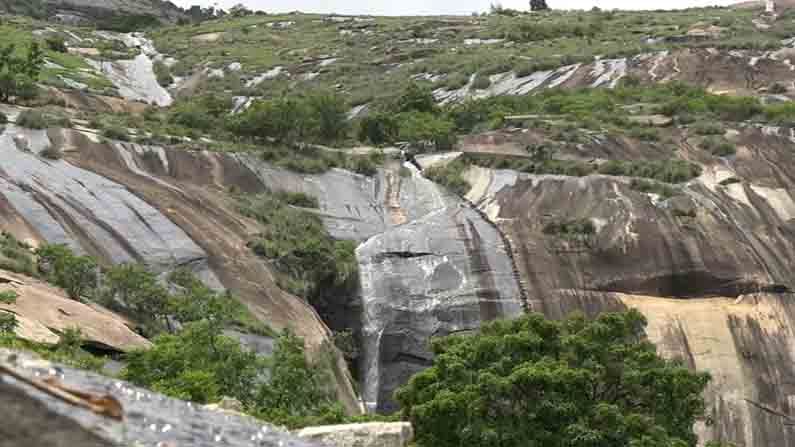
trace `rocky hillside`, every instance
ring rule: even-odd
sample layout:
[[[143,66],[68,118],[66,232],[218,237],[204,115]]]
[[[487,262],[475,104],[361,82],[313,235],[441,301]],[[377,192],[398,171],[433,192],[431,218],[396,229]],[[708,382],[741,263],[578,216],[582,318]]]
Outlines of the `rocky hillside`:
[[[0,228],[33,247],[60,242],[104,265],[139,263],[161,276],[187,268],[211,288],[232,292],[258,320],[274,330],[291,329],[306,341],[311,357],[330,364],[336,394],[349,413],[396,411],[393,392],[434,360],[427,342],[433,337],[475,330],[484,322],[537,311],[556,319],[578,310],[592,316],[607,310],[638,309],[649,319],[647,335],[664,355],[712,374],[707,399],[713,424],[696,427],[701,438],[749,446],[795,446],[795,432],[785,419],[792,414],[795,338],[792,308],[795,250],[794,105],[795,14],[764,14],[759,8],[712,8],[673,12],[591,12],[427,18],[342,17],[299,14],[280,16],[251,15],[125,34],[10,17],[1,26],[19,45],[62,38],[66,49],[47,47],[39,98],[0,107],[9,122],[0,136]],[[16,336],[42,343],[57,342],[65,317],[30,308],[34,296],[67,313],[93,344],[119,353],[151,343],[126,328],[136,324],[104,309],[73,302],[29,278],[10,275],[7,281],[22,297],[0,309],[20,316]],[[251,125],[275,121],[286,102],[298,110],[333,109],[330,114],[300,116],[281,128]],[[30,111],[41,112],[45,125],[30,126]],[[322,133],[326,117],[343,132]],[[103,323],[114,332],[94,330]]]
[[[157,0],[137,0],[131,1],[109,0],[2,0],[0,4],[0,12],[15,14],[22,14],[43,19],[48,19],[73,25],[98,25],[102,27],[121,27],[126,23],[131,24],[136,22],[140,25],[148,25],[159,22],[172,23],[185,16],[182,10],[169,1]]]

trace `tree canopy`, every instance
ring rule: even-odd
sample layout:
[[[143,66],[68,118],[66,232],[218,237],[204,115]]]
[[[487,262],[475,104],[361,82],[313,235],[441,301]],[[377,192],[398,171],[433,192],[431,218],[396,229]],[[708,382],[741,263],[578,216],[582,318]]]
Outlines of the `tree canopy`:
[[[708,374],[694,372],[677,362],[663,359],[643,336],[646,320],[635,310],[625,313],[605,314],[593,321],[578,315],[562,321],[551,321],[534,314],[510,321],[497,321],[484,326],[478,335],[458,335],[434,340],[432,344],[436,359],[432,367],[414,376],[407,385],[397,391],[397,398],[403,408],[403,416],[414,424],[419,445],[429,447],[496,447],[530,446],[547,447],[677,447],[696,446],[697,438],[693,431],[693,423],[704,415],[705,406],[701,394],[709,380]]]

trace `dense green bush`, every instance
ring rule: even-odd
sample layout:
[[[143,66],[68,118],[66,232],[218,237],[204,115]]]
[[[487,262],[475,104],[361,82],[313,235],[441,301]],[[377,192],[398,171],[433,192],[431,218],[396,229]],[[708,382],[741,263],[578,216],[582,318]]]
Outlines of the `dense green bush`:
[[[303,297],[318,306],[323,304],[326,294],[333,294],[335,290],[347,287],[349,282],[357,279],[358,265],[355,256],[355,244],[349,241],[336,241],[329,236],[321,220],[317,215],[289,206],[273,194],[265,193],[254,196],[241,196],[240,201],[240,210],[244,215],[255,219],[264,225],[264,232],[256,237],[250,244],[255,253],[271,261],[276,270],[281,273],[280,283],[286,290]]]
[[[348,132],[347,109],[345,104],[338,96],[321,93],[304,96],[287,96],[279,98],[255,101],[246,111],[229,119],[227,126],[229,130],[238,135],[262,140],[271,138],[279,142],[289,143],[309,140],[327,143],[335,142],[344,138]]]
[[[130,137],[126,129],[120,127],[112,126],[107,126],[102,131],[102,135],[109,139],[123,141],[129,141]]]
[[[366,116],[362,119],[359,125],[358,140],[365,142],[369,142],[376,145],[392,142],[397,140],[399,135],[400,127],[398,119],[393,114],[381,112]]]
[[[336,403],[332,393],[324,384],[329,378],[325,370],[307,362],[302,340],[286,332],[278,338],[273,357],[265,360],[242,348],[239,342],[223,335],[220,327],[208,321],[189,323],[179,334],[164,334],[156,337],[152,348],[130,352],[126,357],[126,366],[121,377],[134,383],[174,397],[205,404],[215,402],[226,396],[239,400],[247,411],[267,421],[296,428],[318,422],[341,422],[344,416],[341,406]],[[268,371],[268,379],[263,378],[263,371]]]
[[[669,198],[679,194],[681,192],[667,184],[663,183],[649,181],[647,180],[633,179],[630,184],[631,189],[644,193],[656,194],[664,198]]]
[[[160,60],[154,62],[153,66],[153,70],[155,74],[158,84],[165,88],[169,87],[174,82],[174,78],[171,73],[170,67]]]
[[[425,170],[424,175],[429,179],[444,186],[459,196],[463,196],[471,189],[471,185],[462,177],[469,165],[460,158],[449,163],[438,166],[434,166]]]
[[[584,236],[590,236],[596,234],[596,227],[590,219],[580,219],[576,220],[572,220],[556,222],[551,222],[546,224],[543,229],[544,234],[553,235],[567,239],[572,238],[578,238]]]
[[[399,138],[415,145],[420,145],[426,143],[431,143],[436,150],[449,150],[454,146],[455,142],[454,123],[443,116],[427,112],[412,111],[399,114],[397,118],[399,125]]]
[[[64,38],[60,36],[48,36],[45,40],[48,50],[61,53],[67,53],[68,49]]]
[[[58,244],[48,244],[40,247],[35,252],[38,258],[38,270],[52,283],[64,289],[71,299],[80,300],[84,293],[96,287],[98,274],[98,266],[95,260],[88,256],[75,255],[67,246]]]
[[[699,122],[690,127],[693,131],[693,132],[699,135],[724,135],[724,129],[720,124],[711,122]]]
[[[701,143],[701,147],[716,156],[720,157],[724,157],[736,154],[736,149],[734,145],[729,142],[722,139],[716,138],[705,138]]]
[[[33,109],[29,109],[21,112],[16,119],[16,125],[26,128],[35,129],[46,129],[49,124],[46,116],[41,111]]]
[[[709,381],[709,374],[692,371],[679,362],[663,359],[642,334],[647,320],[638,312],[633,310],[623,314],[604,314],[592,321],[578,315],[562,321],[552,321],[537,313],[512,320],[501,320],[484,325],[477,335],[457,335],[433,340],[434,366],[412,377],[395,395],[403,408],[403,417],[414,425],[418,447],[424,447],[514,447],[534,445],[549,447],[579,446],[646,447],[696,446],[694,423],[705,416],[705,405],[702,395]]]
[[[599,166],[598,172],[605,175],[622,176],[646,178],[667,183],[681,183],[690,180],[701,175],[701,167],[697,165],[683,160],[673,159],[661,161],[647,161],[643,160],[633,161],[627,161],[611,160]]]

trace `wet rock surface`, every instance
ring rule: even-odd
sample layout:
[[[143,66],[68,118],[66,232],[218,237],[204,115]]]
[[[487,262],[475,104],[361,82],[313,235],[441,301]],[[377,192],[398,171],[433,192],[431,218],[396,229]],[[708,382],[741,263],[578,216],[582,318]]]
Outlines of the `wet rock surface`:
[[[0,445],[10,447],[41,445],[70,446],[138,445],[148,447],[169,445],[180,446],[207,447],[223,445],[232,447],[247,446],[309,447],[316,444],[295,437],[286,432],[246,416],[226,411],[215,410],[164,396],[115,379],[42,361],[27,354],[0,350],[0,362],[12,367],[26,377],[36,379],[54,376],[66,386],[84,392],[115,397],[123,407],[124,421],[115,421],[65,403],[13,378],[0,373],[0,400],[4,409],[19,408],[22,413],[15,413],[15,419],[20,424],[3,424],[0,433],[8,432],[9,436],[0,438]]]
[[[363,348],[362,374],[364,383],[363,396],[369,409],[387,413],[397,409],[391,394],[414,374],[430,365],[433,358],[428,345],[430,338],[479,328],[482,322],[521,315],[522,311],[519,288],[508,252],[497,229],[463,201],[427,179],[411,164],[404,165],[411,174],[400,176],[395,168],[382,170],[372,178],[338,170],[320,175],[301,175],[270,167],[252,157],[242,159],[270,189],[299,191],[318,197],[320,204],[320,214],[333,237],[360,241],[357,251],[361,286],[360,299]]]

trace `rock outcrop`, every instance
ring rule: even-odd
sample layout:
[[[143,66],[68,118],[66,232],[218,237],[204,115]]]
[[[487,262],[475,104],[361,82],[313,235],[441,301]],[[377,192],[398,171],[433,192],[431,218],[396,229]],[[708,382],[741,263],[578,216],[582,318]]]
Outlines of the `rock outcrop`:
[[[123,17],[148,17],[156,21],[166,23],[172,23],[185,16],[183,11],[178,7],[169,1],[159,0],[133,0],[129,1],[119,0],[1,0],[0,5],[0,12],[19,14],[28,14],[38,18],[58,21],[72,25],[84,25],[91,24],[108,25]]]
[[[0,364],[12,368],[26,378],[33,380],[52,377],[68,388],[99,396],[108,395],[116,399],[121,406],[122,420],[108,418],[60,400],[0,371],[0,404],[4,410],[14,411],[13,424],[0,425],[0,447],[53,446],[90,446],[133,445],[145,447],[179,446],[208,447],[222,445],[233,447],[310,447],[316,445],[247,416],[212,409],[171,398],[105,376],[65,367],[38,359],[27,354],[0,350]]]
[[[18,324],[16,335],[21,338],[38,343],[55,344],[60,340],[60,333],[76,327],[81,329],[84,342],[96,348],[122,352],[150,346],[150,342],[129,328],[125,319],[96,305],[84,304],[66,297],[62,291],[35,279],[0,270],[0,291],[13,291],[18,295],[14,304],[0,304],[0,311],[15,314]]]
[[[324,446],[343,447],[407,447],[413,439],[413,431],[410,423],[402,422],[396,423],[369,423],[310,427],[300,430],[295,434],[299,437],[314,441]]]
[[[232,290],[257,317],[274,329],[290,328],[304,339],[313,355],[330,346],[331,333],[311,306],[279,289],[267,267],[246,245],[251,235],[259,231],[256,223],[240,216],[224,191],[230,186],[246,192],[262,191],[263,186],[254,174],[233,158],[210,153],[194,153],[133,144],[101,142],[92,132],[71,130],[32,131],[9,125],[0,136],[0,201],[3,229],[35,245],[43,242],[68,244],[77,250],[94,255],[103,263],[142,262],[157,272],[166,272],[178,267],[190,267],[209,287]],[[334,379],[341,398],[350,412],[357,413],[360,409],[344,360],[338,354]],[[62,160],[49,160],[36,154],[50,144],[65,154]],[[23,134],[31,147],[29,151],[20,149],[13,138]]]
[[[510,258],[499,231],[466,203],[427,179],[411,164],[403,165],[403,175],[399,174],[399,165],[382,170],[371,178],[339,170],[320,175],[300,175],[271,167],[252,157],[241,156],[241,160],[255,172],[265,185],[272,189],[303,192],[319,198],[320,214],[333,237],[361,242],[356,252],[360,273],[360,323],[364,358],[362,362],[363,398],[370,409],[388,413],[397,409],[391,394],[415,373],[430,365],[433,358],[428,345],[432,337],[476,329],[485,321],[516,316],[522,313],[521,295]]]
[[[649,319],[648,335],[664,355],[681,359],[693,368],[710,372],[714,376],[707,395],[714,424],[698,428],[704,440],[714,439],[741,445],[795,445],[795,432],[786,422],[787,415],[793,415],[791,382],[795,369],[792,359],[795,322],[791,308],[795,259],[793,176],[786,167],[794,162],[789,129],[745,127],[736,136],[737,156],[724,160],[706,159],[684,143],[687,158],[703,164],[703,175],[681,186],[681,193],[668,199],[630,189],[628,179],[595,175],[580,178],[529,174],[472,167],[465,175],[473,186],[467,197],[503,231],[510,244],[530,310],[558,318],[576,310],[590,315],[634,306]],[[595,234],[575,236],[545,231],[548,224],[587,219],[593,224]],[[720,182],[733,177],[737,182]]]

